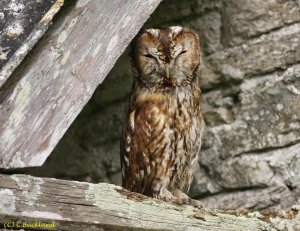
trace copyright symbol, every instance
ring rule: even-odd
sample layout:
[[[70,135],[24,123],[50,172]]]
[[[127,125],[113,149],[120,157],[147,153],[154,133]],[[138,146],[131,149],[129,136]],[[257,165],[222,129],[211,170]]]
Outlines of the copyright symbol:
[[[13,228],[14,226],[14,221],[8,221],[4,223],[4,228]]]

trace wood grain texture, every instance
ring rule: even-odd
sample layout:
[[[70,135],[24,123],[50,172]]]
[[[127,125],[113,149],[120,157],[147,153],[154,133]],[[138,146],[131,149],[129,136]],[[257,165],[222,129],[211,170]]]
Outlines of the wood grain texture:
[[[0,20],[0,87],[4,84],[14,70],[42,36],[48,28],[54,16],[59,10],[63,4],[64,0],[42,0],[38,1],[32,0],[19,0],[15,1],[3,0],[1,2],[0,17],[3,20]]]
[[[179,230],[199,231],[203,230],[207,231],[222,230],[246,231],[267,230],[285,230],[300,227],[300,217],[297,208],[285,218],[276,218],[268,219],[257,213],[243,213],[231,212],[232,214],[195,209],[194,207],[171,204],[158,200],[146,197],[142,195],[126,191],[120,187],[104,183],[94,184],[45,178],[39,178],[23,175],[0,175],[0,225],[4,225],[5,221],[12,220],[34,222],[32,221],[49,222],[56,222],[56,230],[91,230],[133,230]]]
[[[118,58],[149,16],[159,4],[160,0],[113,0],[99,1],[79,0],[66,12],[62,13],[44,37],[32,51],[30,57],[26,58],[0,90],[0,168],[16,168],[42,165],[62,136],[92,95],[97,86],[102,82]]]

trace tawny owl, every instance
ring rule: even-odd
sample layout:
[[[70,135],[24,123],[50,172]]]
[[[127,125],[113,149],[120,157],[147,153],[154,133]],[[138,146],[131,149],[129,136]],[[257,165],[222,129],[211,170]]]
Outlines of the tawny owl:
[[[134,79],[127,117],[123,129],[120,151],[121,151],[122,186],[131,191],[139,193],[156,198],[184,203],[191,203],[191,199],[186,195],[192,182],[194,168],[197,163],[197,157],[201,144],[201,137],[204,127],[204,123],[200,108],[199,70],[201,53],[198,35],[192,29],[180,27],[172,27],[164,29],[149,29],[141,31],[133,42],[132,57],[132,63],[134,75]]]

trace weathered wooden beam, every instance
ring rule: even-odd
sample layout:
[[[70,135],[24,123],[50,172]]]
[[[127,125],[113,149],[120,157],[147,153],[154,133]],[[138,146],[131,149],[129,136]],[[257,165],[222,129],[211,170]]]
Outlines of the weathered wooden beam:
[[[38,166],[42,165],[62,136],[92,95],[97,86],[102,82],[118,58],[149,16],[162,0],[109,0],[101,1],[77,0],[66,12],[62,12],[48,32],[32,51],[31,56],[27,57],[0,90],[0,168],[17,168],[29,166]]]
[[[41,1],[31,0],[26,1],[18,0],[14,1],[6,0],[1,0],[0,19],[0,42],[0,88],[9,77],[13,71],[20,63],[27,54],[46,31],[51,23],[51,21],[54,16],[59,10],[63,4],[64,0],[39,0]]]
[[[258,213],[240,213],[233,211],[230,213],[211,211],[204,209],[200,210],[190,206],[170,204],[162,201],[146,197],[142,195],[126,191],[120,187],[104,183],[95,184],[44,178],[39,178],[23,175],[0,175],[0,223],[3,227],[5,224],[10,226],[14,223],[6,223],[9,221],[19,222],[20,226],[24,222],[31,223],[38,222],[42,223],[55,224],[55,230],[102,230],[153,230],[174,230],[178,231],[183,230],[207,231],[224,230],[244,231],[269,230],[298,230],[293,228],[300,228],[300,215],[296,207],[288,213],[279,217],[264,216]]]

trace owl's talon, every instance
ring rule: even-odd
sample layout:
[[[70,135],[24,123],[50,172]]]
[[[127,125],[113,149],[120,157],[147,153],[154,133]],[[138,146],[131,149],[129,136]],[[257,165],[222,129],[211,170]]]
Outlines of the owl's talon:
[[[179,198],[173,197],[171,201],[171,202],[179,205],[183,205],[184,204],[182,200]]]
[[[172,202],[174,198],[174,197],[171,192],[166,189],[163,189],[160,193],[158,197],[159,198],[167,202]]]
[[[191,205],[199,209],[204,208],[204,205],[201,201],[197,200],[191,199],[190,204]]]
[[[204,207],[202,203],[198,200],[195,200],[191,198],[183,192],[177,189],[176,189],[172,191],[173,196],[178,200],[176,201],[180,201],[181,202],[177,204],[182,204],[189,205],[193,206],[197,208],[202,208]]]
[[[181,199],[183,203],[184,204],[189,205],[190,203],[191,198],[187,197],[188,198],[181,198]]]
[[[165,201],[169,203],[173,203],[179,205],[190,205],[196,208],[200,209],[204,207],[204,206],[199,200],[195,200],[190,198],[182,198],[172,197],[174,198],[169,199],[171,198],[166,199],[168,198],[161,198]]]

